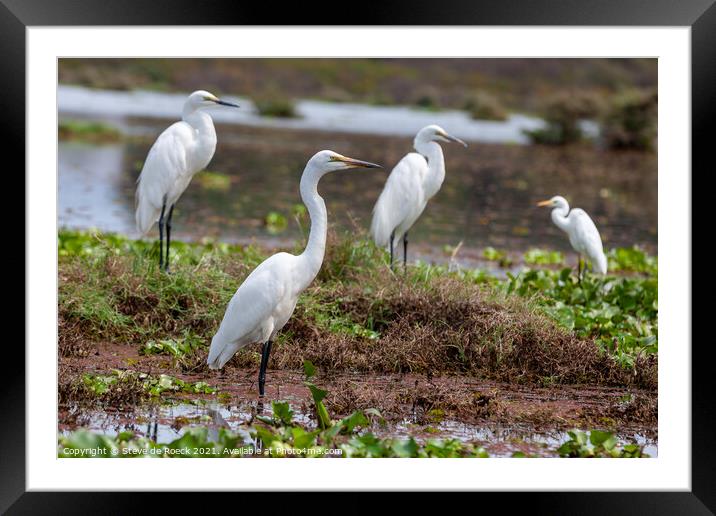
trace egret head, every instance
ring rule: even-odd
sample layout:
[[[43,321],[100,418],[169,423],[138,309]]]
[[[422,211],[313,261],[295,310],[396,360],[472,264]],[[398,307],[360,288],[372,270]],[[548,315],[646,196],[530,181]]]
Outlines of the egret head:
[[[315,154],[309,161],[308,165],[324,173],[353,168],[382,168],[380,165],[347,157],[330,150],[324,150]]]
[[[414,141],[414,145],[416,149],[422,144],[428,142],[454,142],[462,144],[465,148],[468,145],[463,141],[449,134],[439,126],[432,124],[434,125],[429,125],[420,130],[417,134]]]
[[[550,199],[540,202],[536,205],[540,207],[561,208],[568,208],[568,203],[564,197],[560,196],[555,196]]]
[[[219,105],[234,107],[240,107],[236,104],[224,101],[207,91],[203,90],[197,90],[188,97],[185,103],[185,110],[193,111],[207,107]]]

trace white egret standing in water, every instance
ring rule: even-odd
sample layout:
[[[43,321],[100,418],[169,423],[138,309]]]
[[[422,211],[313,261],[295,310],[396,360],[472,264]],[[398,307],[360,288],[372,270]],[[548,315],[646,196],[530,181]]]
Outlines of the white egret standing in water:
[[[273,339],[290,318],[295,308],[299,296],[310,284],[319,272],[324,257],[327,233],[327,212],[323,198],[318,194],[317,185],[322,176],[329,172],[357,167],[370,168],[382,168],[378,165],[346,157],[329,150],[325,150],[317,153],[309,160],[303,172],[300,183],[301,196],[310,216],[311,226],[307,245],[303,253],[297,256],[284,252],[277,253],[260,264],[242,283],[230,301],[220,326],[212,340],[207,361],[210,368],[219,370],[240,349],[250,344],[263,343],[258,383],[260,396],[264,395],[265,374]]]
[[[374,207],[371,228],[371,233],[376,244],[380,247],[390,246],[390,263],[392,269],[394,252],[394,241],[403,238],[403,247],[404,269],[407,263],[408,231],[423,212],[428,201],[439,191],[445,176],[445,164],[442,148],[438,142],[457,142],[467,147],[466,143],[459,139],[450,135],[438,125],[429,125],[419,131],[414,140],[414,147],[417,152],[412,152],[403,157],[392,171]]]
[[[582,272],[582,255],[586,255],[592,261],[592,270],[603,274],[607,274],[607,259],[604,253],[601,239],[598,229],[590,217],[584,210],[577,208],[570,210],[569,205],[565,198],[560,196],[555,196],[550,199],[537,203],[541,207],[552,207],[551,218],[555,225],[567,233],[572,246],[578,254],[578,278],[581,282]]]
[[[193,176],[207,166],[215,153],[217,137],[211,116],[204,110],[209,107],[220,105],[238,107],[238,105],[223,101],[207,91],[199,90],[189,95],[183,107],[182,121],[175,123],[162,132],[150,149],[139,178],[136,193],[136,225],[141,234],[145,235],[157,220],[159,225],[160,245],[160,267],[168,272],[172,216],[175,203],[188,186]],[[163,251],[164,228],[167,236],[166,258]]]

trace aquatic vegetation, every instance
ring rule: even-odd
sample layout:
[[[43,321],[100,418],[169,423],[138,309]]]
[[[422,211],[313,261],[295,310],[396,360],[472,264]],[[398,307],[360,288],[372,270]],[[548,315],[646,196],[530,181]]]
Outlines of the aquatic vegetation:
[[[70,120],[66,119],[60,121],[58,125],[58,136],[60,140],[73,140],[93,143],[96,144],[117,142],[122,139],[122,133],[115,127],[102,122],[82,120]]]
[[[535,248],[531,248],[523,254],[523,259],[526,264],[535,265],[563,265],[565,262],[565,257],[561,252],[557,251]]]
[[[82,429],[58,437],[58,457],[65,458],[185,457],[240,457],[251,456],[280,457],[409,458],[486,458],[490,455],[479,443],[465,442],[456,439],[379,437],[370,430],[374,427],[386,425],[380,413],[375,409],[358,410],[341,419],[332,419],[323,403],[327,391],[318,387],[312,382],[316,369],[312,363],[304,362],[305,386],[313,393],[315,423],[298,423],[288,402],[279,400],[271,401],[271,416],[257,415],[253,421],[233,431],[225,427],[213,428],[199,425],[185,426],[180,437],[166,444],[160,444],[129,431],[121,432],[113,437],[95,433]],[[562,457],[648,457],[639,444],[631,443],[619,447],[617,438],[611,433],[598,430],[587,432],[573,430],[568,433],[569,439],[552,452]],[[512,457],[530,457],[526,452],[515,451]]]
[[[259,96],[252,98],[256,109],[261,116],[285,118],[295,118],[299,116],[295,108],[294,102],[290,99],[281,95],[275,91],[268,94],[263,93]]]
[[[286,216],[280,213],[272,211],[266,215],[265,220],[265,225],[267,229],[270,234],[277,234],[282,232],[286,230],[288,226],[288,220]]]
[[[656,116],[658,99],[656,90],[626,89],[611,97],[611,101],[603,116],[603,134],[608,147],[618,149],[628,149],[653,150],[656,142],[657,124]]]
[[[483,257],[488,260],[497,262],[502,267],[508,267],[512,264],[512,260],[508,256],[506,252],[498,250],[493,247],[489,246],[483,250]]]
[[[618,439],[611,433],[598,430],[591,430],[591,432],[586,432],[578,430],[572,430],[568,432],[570,438],[559,447],[557,451],[561,457],[568,457],[591,458],[599,457],[612,458],[635,458],[650,457],[643,452],[643,447],[634,443],[618,446]]]
[[[231,176],[213,171],[205,170],[194,176],[194,180],[202,189],[206,190],[224,192],[228,191],[231,186]]]
[[[585,137],[579,124],[581,120],[593,118],[601,112],[602,106],[602,101],[601,97],[590,92],[584,91],[570,91],[566,92],[560,92],[549,97],[546,101],[542,110],[546,123],[544,128],[529,131],[525,131],[534,143],[548,145],[563,145],[575,143],[580,141]]]
[[[502,105],[496,96],[484,91],[477,91],[468,95],[465,99],[463,109],[469,112],[473,119],[503,121],[508,118],[508,112]]]
[[[128,386],[137,386],[150,396],[157,397],[167,392],[180,392],[194,394],[211,394],[217,391],[205,382],[201,381],[192,383],[164,374],[155,377],[145,373],[129,370],[113,370],[111,374],[105,375],[86,374],[82,375],[82,383],[94,396],[101,397],[116,387],[120,392],[123,388],[128,391]]]
[[[644,273],[656,277],[658,273],[658,261],[656,257],[650,255],[638,246],[634,246],[630,248],[616,248],[610,249],[607,255],[610,271],[626,271]]]
[[[150,340],[140,349],[140,353],[145,355],[158,354],[168,354],[178,358],[182,358],[192,354],[205,343],[194,335],[188,335],[187,337],[179,339]]]
[[[542,270],[528,270],[516,275],[508,274],[509,281],[505,285],[507,293],[516,293],[522,296],[533,296],[545,312],[566,328],[572,330],[580,336],[593,338],[605,350],[610,351],[624,366],[633,367],[636,356],[642,353],[652,354],[658,351],[658,286],[656,278],[617,277],[588,275],[579,283],[571,269],[565,268],[560,271]]]

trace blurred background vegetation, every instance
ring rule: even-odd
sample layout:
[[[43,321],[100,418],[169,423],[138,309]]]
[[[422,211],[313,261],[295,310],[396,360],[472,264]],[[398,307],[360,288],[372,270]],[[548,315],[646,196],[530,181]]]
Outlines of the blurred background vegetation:
[[[387,59],[154,59],[137,58],[133,59],[62,59],[59,71],[59,82],[103,89],[144,89],[162,91],[190,91],[200,87],[219,94],[251,96],[262,116],[296,117],[293,103],[297,99],[319,99],[324,101],[365,103],[377,105],[411,105],[430,110],[451,109],[466,110],[476,119],[503,120],[513,112],[543,117],[549,123],[546,128],[529,134],[534,143],[560,145],[578,142],[585,136],[579,121],[587,118],[602,125],[602,144],[614,148],[654,149],[656,134],[656,109],[657,61],[653,59],[424,59],[407,58]]]

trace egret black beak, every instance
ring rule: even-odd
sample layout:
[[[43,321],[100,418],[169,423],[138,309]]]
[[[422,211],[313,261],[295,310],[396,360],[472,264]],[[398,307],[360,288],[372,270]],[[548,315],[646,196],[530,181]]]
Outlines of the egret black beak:
[[[445,133],[440,136],[442,136],[448,140],[448,141],[458,143],[462,145],[463,145],[466,149],[468,145],[465,142],[458,138],[453,136],[446,133]]]
[[[460,139],[450,135],[447,135],[447,139],[453,142],[459,143],[460,144],[467,148],[468,145],[463,141]]]
[[[340,161],[347,164],[351,168],[384,168],[377,164],[365,161],[363,161],[343,156],[339,157],[336,157],[335,160]]]
[[[553,205],[551,200],[546,200],[544,201],[538,202],[537,205],[539,207],[544,207]]]
[[[237,104],[232,103],[218,99],[213,101],[218,105],[222,105],[226,106],[239,108],[240,106]]]

